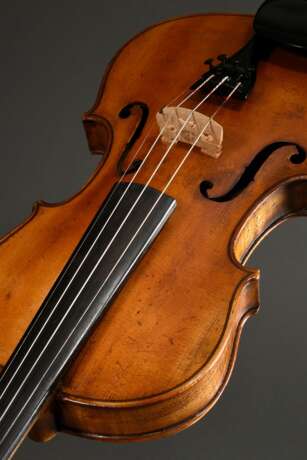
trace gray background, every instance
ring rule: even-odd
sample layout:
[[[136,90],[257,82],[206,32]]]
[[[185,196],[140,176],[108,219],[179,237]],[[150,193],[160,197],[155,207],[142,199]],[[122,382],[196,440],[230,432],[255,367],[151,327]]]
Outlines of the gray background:
[[[89,155],[80,119],[81,115],[93,102],[105,66],[120,46],[132,36],[149,25],[166,18],[195,12],[216,11],[254,12],[260,2],[243,0],[192,0],[162,1],[120,0],[87,2],[78,0],[58,2],[10,0],[1,3],[0,34],[1,71],[0,76],[1,159],[0,182],[0,234],[4,233],[23,220],[30,212],[32,203],[38,199],[53,201],[63,200],[78,191],[94,168],[98,159]],[[305,324],[307,316],[306,307],[307,250],[306,245],[307,221],[296,219],[280,227],[262,244],[248,264],[262,268],[262,306],[260,315],[248,322],[243,335],[236,369],[228,387],[219,403],[205,419],[190,429],[172,438],[154,442],[126,445],[103,444],[63,435],[46,445],[26,441],[17,454],[16,459],[128,459],[196,459],[218,460],[247,459],[306,459],[305,412],[307,405],[307,381],[305,352],[307,343]]]

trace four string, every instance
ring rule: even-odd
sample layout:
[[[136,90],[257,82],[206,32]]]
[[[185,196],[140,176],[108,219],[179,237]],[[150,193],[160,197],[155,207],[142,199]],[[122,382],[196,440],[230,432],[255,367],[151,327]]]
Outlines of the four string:
[[[56,303],[54,308],[46,319],[45,324],[46,325],[52,315],[82,267],[84,263],[93,249],[99,238],[107,226],[120,204],[123,200],[129,189],[144,166],[163,134],[169,123],[168,119],[166,124],[160,132],[153,143],[142,161],[140,166],[134,174],[123,193],[97,235],[74,274],[67,284],[60,297]],[[214,75],[211,75],[195,89],[184,97],[187,92],[186,90],[178,96],[170,101],[166,107],[183,98],[177,107],[181,107],[186,102],[212,79]],[[108,198],[105,204],[109,202],[121,183],[122,183],[129,170],[145,143],[149,136],[148,134],[134,154],[128,165],[125,169],[118,182],[113,189]],[[11,377],[9,382],[0,395],[0,401],[7,390],[11,380],[14,378],[19,368],[23,363],[44,329],[44,326],[39,332],[24,356],[19,366]],[[10,361],[8,365],[0,376],[0,385],[13,363],[13,361]],[[32,329],[43,313],[43,310],[39,312],[39,313],[32,324]],[[31,333],[31,325],[30,327],[25,338]],[[81,247],[80,245],[79,250],[80,252]]]
[[[132,206],[92,270],[78,293],[42,350],[25,377],[22,384],[12,398],[0,417],[0,422],[2,421],[13,402],[21,390],[23,385],[30,375],[51,341],[73,306],[105,255],[115,240],[118,234],[123,227],[145,191],[149,186],[152,180],[156,175],[167,156],[180,137],[180,135],[196,112],[218,88],[226,82],[229,77],[224,77],[194,108],[184,122],[173,140],[144,186],[140,194]],[[77,324],[70,333],[52,361],[49,365],[50,368],[59,355],[66,344],[77,328],[104,286],[107,282],[138,235],[163,196],[177,175],[206,130],[210,123],[223,107],[231,98],[241,85],[240,81],[231,91],[209,119],[194,142],[188,150],[160,193],[158,197],[144,218],[141,224],[118,259],[92,300],[83,313]],[[168,120],[147,153],[138,169],[132,178],[118,202],[89,249],[77,270],[78,272],[105,228],[127,192],[127,188],[131,186],[143,166],[153,151],[167,126]],[[22,413],[43,380],[48,370],[47,369],[10,426],[0,441],[1,443],[10,431],[15,421]],[[13,374],[0,396],[0,401],[8,390],[15,376],[21,367],[29,352],[29,349],[22,361]],[[213,75],[185,97],[177,107],[182,105],[198,91],[209,82]],[[76,275],[75,273],[69,282],[61,296],[53,308],[43,327],[45,326],[54,312]],[[146,140],[146,137],[120,179],[115,188],[122,182],[130,167]],[[13,365],[13,359],[0,378],[0,383],[9,367]],[[31,344],[31,348],[34,345],[35,341]]]
[[[144,166],[163,134],[169,123],[168,119],[166,124],[154,141],[144,158],[140,166],[134,174],[123,193],[94,240],[74,274],[67,284],[60,297],[56,303],[54,308],[45,321],[45,325],[47,324],[62,299],[79,272],[98,240],[112,218],[120,204],[123,200],[129,189]],[[109,202],[124,179],[129,170],[149,136],[147,135],[137,150],[120,178],[118,183],[114,187],[105,204]],[[35,339],[32,343],[23,357],[21,362],[11,377],[9,382],[0,395],[0,401],[8,389],[10,383],[13,379],[26,358],[43,331],[44,326],[39,332]],[[182,99],[178,106],[181,107],[186,102],[212,79],[214,75],[211,75],[195,89]],[[0,385],[13,363],[11,360],[9,364],[4,371],[0,376]],[[167,106],[168,106],[184,96],[188,91],[184,91],[182,94],[171,100]],[[43,309],[36,318],[34,323],[32,325],[32,329],[43,313]],[[25,338],[31,333],[31,327],[30,327]],[[80,252],[81,247],[80,245],[79,250]]]

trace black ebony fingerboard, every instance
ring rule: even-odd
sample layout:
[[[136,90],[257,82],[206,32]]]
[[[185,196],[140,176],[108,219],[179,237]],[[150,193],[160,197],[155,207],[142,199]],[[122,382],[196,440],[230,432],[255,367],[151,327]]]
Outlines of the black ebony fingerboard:
[[[155,238],[175,208],[176,203],[174,199],[151,188],[145,188],[141,185],[133,184],[126,191],[128,184],[122,183],[114,187],[89,228],[43,304],[0,377],[0,460],[9,458],[23,438],[36,418],[41,407],[80,345],[95,324],[101,317],[137,262]],[[138,198],[139,202],[108,249],[108,245]],[[126,190],[125,196],[119,204],[119,200]],[[96,239],[93,249],[86,255]]]

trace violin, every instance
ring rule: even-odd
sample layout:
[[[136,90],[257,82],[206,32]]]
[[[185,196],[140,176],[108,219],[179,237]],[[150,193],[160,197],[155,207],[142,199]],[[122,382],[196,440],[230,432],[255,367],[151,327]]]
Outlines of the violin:
[[[185,429],[206,415],[220,397],[232,373],[244,322],[259,310],[259,270],[249,268],[246,262],[258,243],[279,224],[291,216],[307,214],[306,105],[307,44],[304,30],[307,11],[304,2],[297,1],[298,8],[282,9],[280,0],[266,1],[255,16],[215,14],[190,16],[167,21],[149,28],[124,45],[107,68],[94,106],[82,117],[90,151],[102,157],[94,176],[75,196],[61,204],[38,203],[28,220],[1,239],[0,250],[0,459],[11,459],[27,434],[38,441],[46,441],[62,431],[97,440],[119,442],[161,438]]]

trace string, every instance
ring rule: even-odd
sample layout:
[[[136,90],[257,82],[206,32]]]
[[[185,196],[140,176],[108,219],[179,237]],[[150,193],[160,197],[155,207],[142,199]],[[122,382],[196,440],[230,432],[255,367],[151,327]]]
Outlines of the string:
[[[56,333],[69,313],[98,266],[114,241],[116,237],[126,222],[140,200],[152,180],[160,168],[162,164],[167,157],[170,151],[176,143],[195,111],[199,109],[212,94],[216,92],[219,87],[229,78],[226,76],[197,104],[186,119],[175,137],[156,167],[143,188],[142,191],[125,217],[125,218],[117,230],[109,243],[88,276],[82,287],[68,308],[40,353],[40,354],[31,367],[24,379],[22,384],[18,389],[3,412],[0,416],[0,422],[21,390],[23,385],[29,376]],[[55,310],[55,306],[41,330],[44,328]],[[10,385],[12,378],[3,391],[1,397],[5,394]],[[17,367],[14,373],[15,376],[22,364]],[[104,287],[105,281],[102,286]]]
[[[224,77],[195,107],[185,121],[172,142],[161,159],[148,180],[142,191],[125,217],[125,218],[117,230],[109,243],[88,276],[85,282],[75,298],[68,308],[55,329],[53,333],[45,345],[42,352],[43,353],[67,316],[83,291],[84,288],[100,263],[131,214],[140,200],[151,181],[158,171],[160,167],[179,138],[182,131],[183,131],[196,110],[228,79],[228,77]],[[0,399],[4,396],[11,382],[19,370],[33,346],[44,329],[57,307],[64,294],[63,294],[45,321],[45,322],[39,333],[34,340],[23,358],[21,363],[15,370],[13,375],[6,386],[3,390]],[[37,359],[28,373],[26,378],[28,377],[39,358]],[[153,145],[155,146],[160,137],[159,135]],[[0,423],[5,413],[5,412],[0,415]],[[12,402],[12,400],[6,410],[6,412]],[[149,151],[151,154],[152,148]]]
[[[143,160],[140,166],[131,179],[126,188],[102,227],[85,255],[83,259],[62,293],[50,315],[47,318],[44,325],[37,335],[25,354],[21,362],[17,368],[4,389],[0,395],[0,401],[8,389],[11,382],[38,339],[50,318],[54,313],[57,307],[77,275],[106,227],[130,188],[132,184],[143,167],[162,136],[170,121],[168,118],[165,125],[156,138]],[[149,136],[149,133],[143,141],[133,156],[130,162],[120,178],[119,182],[114,187],[105,204],[109,202],[128,172],[130,168]],[[211,75],[203,82],[183,99],[177,107],[180,107],[209,82],[214,77]],[[44,310],[41,310],[28,330],[24,338],[24,341],[29,336],[34,326],[42,315]],[[14,362],[13,358],[0,376],[0,383],[1,383]],[[184,92],[170,101],[167,107],[174,103],[176,100],[180,100],[187,92],[187,89]],[[81,249],[82,245],[76,251],[75,258]],[[13,357],[16,358],[16,354],[19,350],[17,349]],[[94,226],[99,216],[95,220],[92,224]],[[73,260],[72,259],[69,265],[71,265]]]
[[[174,179],[196,145],[212,120],[239,87],[241,83],[238,84],[230,93],[218,109],[214,113],[210,118],[195,141],[182,160],[179,165],[174,172],[152,207],[147,214],[144,219],[142,223],[119,258],[100,288],[78,321],[77,324],[71,332],[66,340],[52,361],[49,367],[50,368],[80,323],[94,301],[114,271],[145,224],[149,217],[168,188]],[[21,410],[18,415],[19,416],[44,378],[48,370],[44,374],[40,381],[33,391]],[[28,373],[24,381],[26,380],[38,361],[48,345],[48,342],[47,344]],[[19,389],[12,400],[15,399],[20,390]],[[2,419],[5,414],[7,410],[3,413],[1,419]],[[84,283],[83,287],[87,284],[88,280]],[[53,335],[49,341],[52,339]],[[10,427],[8,431],[10,431]]]
[[[140,200],[145,191],[156,174],[160,167],[179,138],[182,132],[193,115],[196,110],[228,79],[228,77],[225,77],[213,88],[214,89],[199,102],[191,112],[185,121],[172,142],[168,148],[152,174],[148,180],[141,193],[128,213],[123,221],[96,264],[89,275],[78,294],[63,317],[47,343],[44,348],[41,354],[43,353],[52,339],[63,322],[73,306],[79,297],[84,287],[87,283],[100,263],[106,253],[136,206]],[[17,368],[13,376],[2,393],[1,396],[2,398],[9,387],[11,381],[18,371],[24,361],[25,357],[24,357],[23,361]],[[54,312],[59,302],[59,300],[51,313],[45,322],[44,327],[40,330],[42,331],[47,323]],[[27,375],[28,377],[39,358],[37,359]],[[0,422],[5,414],[3,413],[0,418]],[[158,140],[156,140],[153,145],[155,146]],[[38,334],[34,342],[38,339],[39,335]],[[6,412],[10,405],[6,408]],[[151,153],[152,149],[148,152]],[[183,104],[186,99],[184,99]],[[32,349],[33,343],[31,347]]]
[[[205,132],[210,123],[241,85],[239,82],[232,91],[228,95],[223,102],[217,109],[209,119],[192,145],[185,155],[172,175],[166,184],[156,200],[146,215],[138,229],[131,239],[123,252],[111,270],[96,294],[81,316],[73,330],[72,330],[62,346],[56,355],[38,383],[10,426],[2,438],[1,442],[3,441],[11,429],[16,420],[21,414],[43,380],[48,371],[59,355],[71,337],[90,308],[92,304],[99,294],[101,290],[107,282],[114,271],[134,241],[163,196],[189,157],[191,153]],[[100,312],[97,312],[93,321],[95,321]],[[14,397],[14,399],[17,395],[17,392]],[[30,372],[34,369],[32,368]]]

